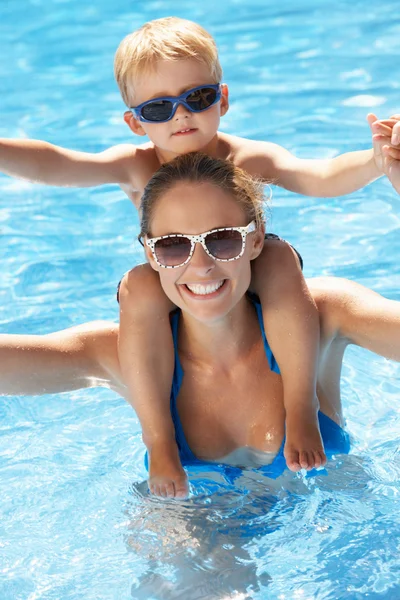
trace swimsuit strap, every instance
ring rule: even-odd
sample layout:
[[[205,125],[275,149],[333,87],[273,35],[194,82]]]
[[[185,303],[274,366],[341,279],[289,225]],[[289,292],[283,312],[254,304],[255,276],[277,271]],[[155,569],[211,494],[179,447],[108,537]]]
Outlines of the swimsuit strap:
[[[184,373],[179,357],[178,346],[178,332],[181,311],[178,309],[172,313],[170,318],[174,349],[174,370],[170,401],[171,414],[175,428],[175,436],[181,460],[183,465],[194,465],[198,467],[205,466],[209,470],[222,470],[228,481],[232,482],[241,474],[241,469],[199,459],[193,453],[187,442],[177,408],[177,400],[182,384]],[[329,417],[319,411],[318,415],[321,434],[324,442],[326,454],[330,457],[335,454],[349,453],[350,447],[350,438],[348,433]],[[255,307],[263,340],[265,352],[271,370],[279,374],[280,370],[266,338],[263,322],[261,303],[256,295],[248,293],[250,299]],[[274,479],[281,475],[287,467],[283,452],[285,441],[285,436],[280,448],[272,462],[257,469],[267,476]],[[146,452],[145,464],[148,469],[148,457]],[[307,475],[314,475],[316,471],[311,471]]]
[[[248,292],[247,295],[255,307],[260,328],[262,336],[264,347],[265,352],[271,371],[280,374],[280,370],[277,362],[273,354],[266,337],[263,318],[262,311],[262,307],[259,299],[257,295],[251,292]]]
[[[198,459],[192,451],[187,442],[177,408],[177,400],[183,379],[184,373],[179,357],[178,346],[178,334],[181,311],[178,309],[171,314],[171,326],[174,348],[174,370],[170,400],[170,407],[172,419],[175,427],[175,436],[177,445],[179,449],[180,457],[183,464],[204,464],[215,465],[215,462],[207,463],[207,461]],[[263,322],[261,305],[257,296],[253,294],[249,294],[249,298],[255,307],[261,331],[265,351],[268,361],[271,370],[279,374],[279,367],[273,355],[266,338]],[[283,451],[283,442],[281,448],[274,462]]]
[[[200,461],[194,454],[187,443],[177,408],[177,400],[183,380],[184,372],[179,358],[178,345],[178,330],[181,311],[178,309],[171,314],[171,326],[174,348],[174,371],[170,399],[170,410],[175,429],[175,437],[182,463],[202,463],[205,461]]]

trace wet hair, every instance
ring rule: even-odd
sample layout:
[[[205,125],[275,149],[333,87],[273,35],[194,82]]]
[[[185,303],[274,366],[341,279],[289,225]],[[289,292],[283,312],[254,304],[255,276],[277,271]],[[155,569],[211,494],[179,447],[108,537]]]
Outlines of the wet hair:
[[[175,17],[167,17],[148,22],[138,29],[124,38],[117,49],[114,62],[114,74],[124,102],[128,107],[132,107],[134,103],[135,83],[137,77],[156,68],[157,60],[171,60],[194,59],[204,63],[209,68],[210,80],[204,83],[220,83],[222,78],[222,69],[219,61],[216,43],[210,34],[201,26],[191,21]]]
[[[255,220],[257,227],[265,223],[264,211],[266,203],[264,192],[264,183],[260,180],[254,178],[245,171],[226,160],[213,158],[203,153],[195,152],[178,156],[173,160],[164,164],[154,174],[145,187],[141,202],[141,227],[139,241],[146,235],[150,235],[152,217],[158,200],[168,191],[181,181],[195,184],[209,183],[232,195],[237,202],[242,206],[248,218],[248,222]]]

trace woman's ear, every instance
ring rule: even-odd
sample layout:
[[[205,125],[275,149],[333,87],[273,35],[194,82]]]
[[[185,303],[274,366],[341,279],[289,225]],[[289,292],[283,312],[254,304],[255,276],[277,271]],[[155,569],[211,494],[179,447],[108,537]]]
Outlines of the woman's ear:
[[[229,106],[229,92],[227,84],[221,84],[221,91],[220,108],[220,112],[221,116],[223,116],[227,113]]]
[[[250,255],[250,260],[253,260],[258,257],[261,253],[264,247],[265,237],[265,227],[262,223],[257,229],[252,236],[252,243],[253,243]]]
[[[157,273],[160,269],[159,265],[157,263],[154,258],[153,254],[146,242],[146,236],[144,236],[143,240],[143,244],[146,258],[153,270],[157,271]]]
[[[131,111],[126,111],[124,114],[124,120],[125,122],[134,134],[141,136],[145,136],[147,134],[146,133],[143,128],[142,129],[141,123],[134,115]]]

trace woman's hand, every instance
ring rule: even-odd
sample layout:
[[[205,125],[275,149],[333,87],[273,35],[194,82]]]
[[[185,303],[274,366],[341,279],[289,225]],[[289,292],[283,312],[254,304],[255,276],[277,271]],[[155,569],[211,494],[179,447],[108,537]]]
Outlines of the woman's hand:
[[[386,174],[396,191],[400,194],[400,114],[396,114],[385,120],[380,120],[373,114],[368,114],[367,119],[371,129],[375,161],[378,168],[382,173]]]
[[[396,191],[400,194],[400,115],[395,115],[398,119],[393,127],[392,131],[391,144],[383,146],[383,151],[386,157],[386,160],[388,164],[388,171],[387,175]]]

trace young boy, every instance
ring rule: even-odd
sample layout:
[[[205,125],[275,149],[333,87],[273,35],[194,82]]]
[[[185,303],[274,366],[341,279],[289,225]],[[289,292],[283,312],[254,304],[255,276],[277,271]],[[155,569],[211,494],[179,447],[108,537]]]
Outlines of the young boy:
[[[123,40],[116,53],[115,74],[123,99],[129,108],[123,118],[135,135],[148,136],[150,141],[139,146],[119,145],[96,155],[72,151],[34,140],[0,140],[0,170],[11,175],[50,185],[87,186],[118,183],[138,209],[144,186],[160,165],[183,153],[200,150],[214,156],[231,160],[254,175],[298,193],[318,197],[338,196],[358,189],[384,173],[390,161],[399,157],[392,155],[391,134],[397,120],[378,121],[373,114],[367,118],[375,136],[373,150],[349,153],[327,160],[300,160],[280,146],[236,137],[218,132],[220,119],[228,110],[228,87],[221,83],[222,73],[214,40],[203,28],[192,22],[176,18],[165,18],[150,22]],[[254,263],[252,288],[260,296],[267,336],[282,373],[286,419],[285,457],[291,470],[323,465],[326,461],[318,426],[315,381],[319,328],[317,313],[301,272],[298,259],[288,244],[279,240],[267,240],[262,254]],[[121,331],[119,345],[121,366],[128,384],[131,402],[139,417],[150,458],[149,486],[153,493],[163,496],[184,496],[187,492],[186,475],[180,464],[169,406],[169,398],[173,369],[173,351],[169,320],[170,305],[163,293],[157,278],[148,265],[140,265],[124,276],[119,291]],[[286,300],[283,306],[281,299],[283,289]]]

